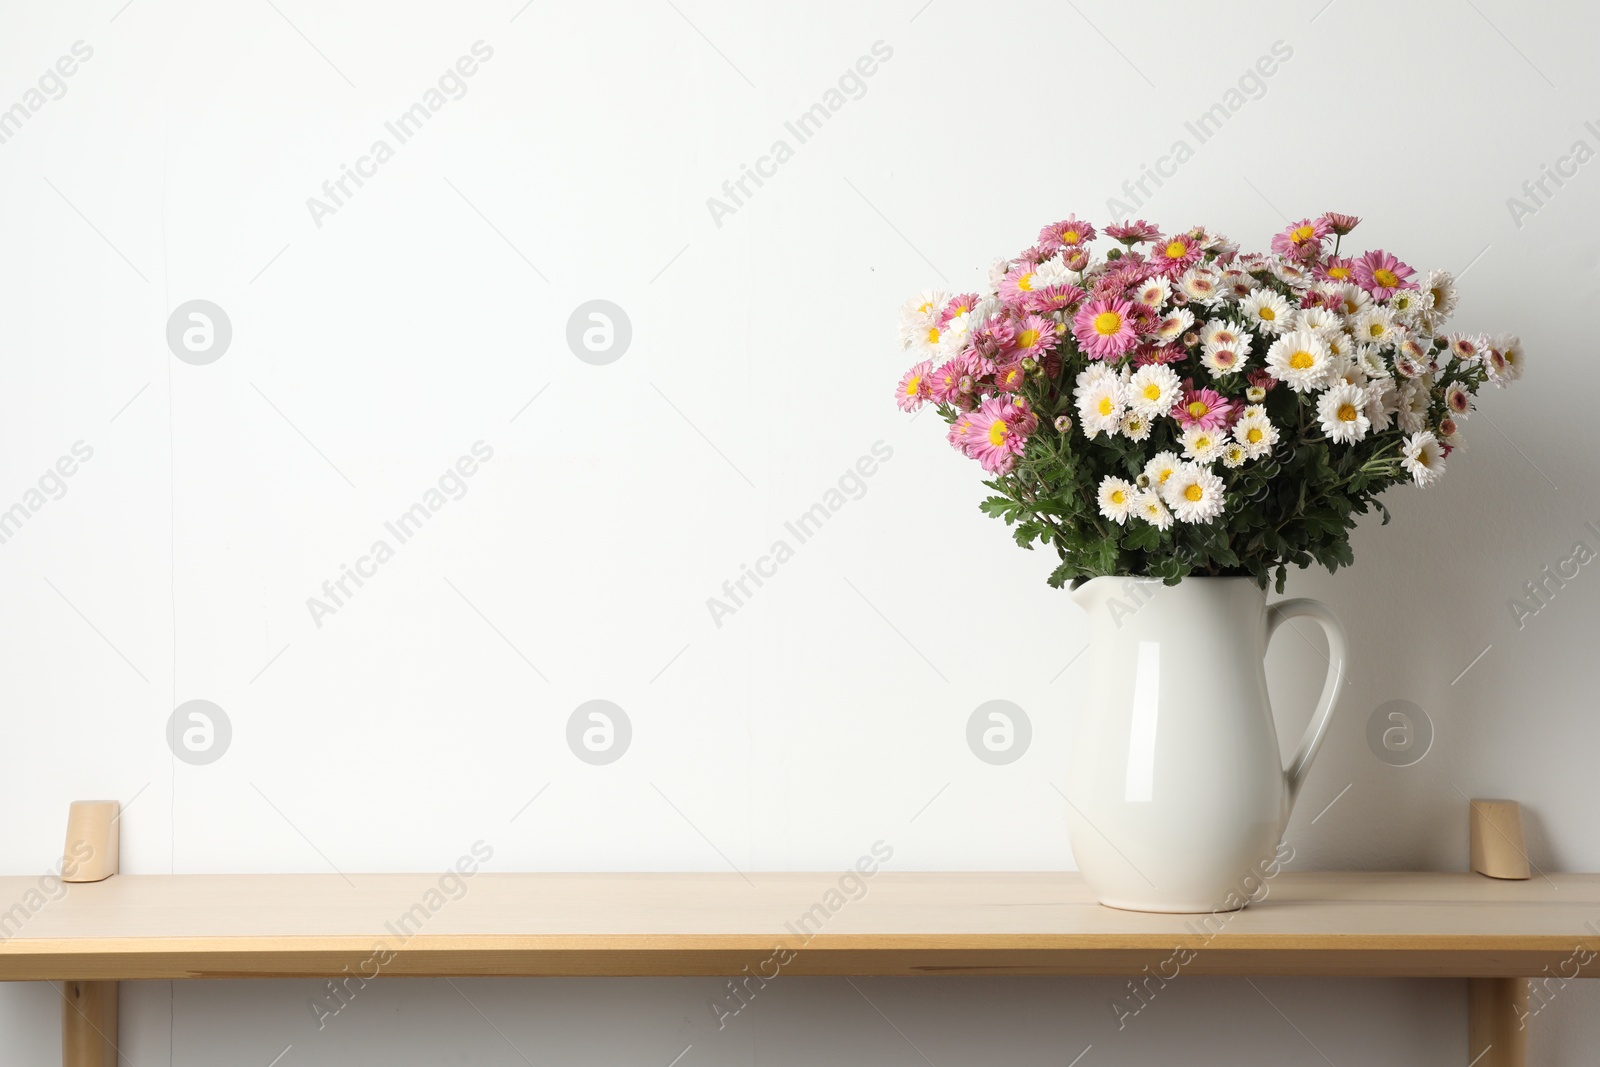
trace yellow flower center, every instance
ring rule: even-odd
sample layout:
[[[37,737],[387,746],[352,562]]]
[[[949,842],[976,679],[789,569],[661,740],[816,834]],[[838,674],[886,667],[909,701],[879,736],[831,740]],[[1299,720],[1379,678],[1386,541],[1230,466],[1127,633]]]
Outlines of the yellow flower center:
[[[1276,316],[1275,310],[1269,306],[1262,306],[1259,310],[1258,314],[1261,319],[1267,321],[1271,321],[1275,320]]]
[[[1108,416],[1114,411],[1114,405],[1112,401],[1109,397],[1102,397],[1098,404],[1099,415]]]
[[[1308,369],[1315,364],[1315,358],[1312,353],[1304,350],[1298,350],[1291,355],[1288,364],[1290,367],[1298,370]]]
[[[1315,233],[1314,227],[1310,225],[1305,225],[1295,229],[1291,234],[1291,238],[1297,245],[1311,240]]]
[[[918,309],[919,313],[923,313],[925,314],[931,311],[933,307],[932,301],[922,303]]]
[[[1078,231],[1068,229],[1061,234],[1061,239],[1064,245],[1076,245],[1082,237]]]
[[[927,334],[927,342],[930,344],[937,344],[940,338],[940,331],[935,327],[929,327]]]
[[[1247,440],[1250,444],[1258,444],[1263,438],[1263,434],[1260,428],[1256,427],[1251,427],[1247,432],[1246,436]]]
[[[1016,285],[1020,291],[1032,291],[1032,282],[1033,274],[1031,272],[1020,277]]]
[[[1110,494],[1109,498],[1112,503],[1119,506],[1123,504],[1126,499],[1126,495],[1124,491],[1120,489],[1116,489]]]
[[[1328,269],[1327,273],[1330,278],[1338,280],[1345,280],[1350,277],[1352,272],[1349,268],[1342,266],[1337,266]]]
[[[1143,393],[1145,399],[1153,402],[1159,400],[1161,393],[1160,386],[1154,383],[1146,384]]]
[[[1180,240],[1173,240],[1165,247],[1164,254],[1171,259],[1178,259],[1183,257],[1188,252],[1188,248],[1187,244]]]
[[[1385,332],[1385,327],[1381,322],[1375,321],[1369,325],[1368,331],[1371,338],[1378,338],[1383,336]]]
[[[1011,368],[1006,371],[1004,379],[1004,384],[1009,385],[1014,383],[1017,379],[1020,373],[1017,368]]]
[[[1031,329],[1025,329],[1018,334],[1016,339],[1019,348],[1027,349],[1031,348],[1038,342],[1040,334],[1038,330],[1029,328]]]
[[[1399,283],[1399,279],[1396,274],[1386,268],[1380,268],[1374,272],[1374,278],[1381,286],[1389,288],[1396,287]]]
[[[1210,409],[1204,401],[1196,400],[1187,405],[1187,410],[1191,417],[1198,419],[1206,415]]]
[[[1338,420],[1342,422],[1354,422],[1357,418],[1357,412],[1353,405],[1346,403],[1339,406],[1336,412]]]
[[[906,396],[917,396],[920,390],[922,375],[915,375],[908,379],[906,386]]]
[[[1107,337],[1115,335],[1120,331],[1122,324],[1122,316],[1114,311],[1104,311],[1096,316],[1093,322],[1093,329],[1098,335]]]
[[[1184,498],[1191,502],[1198,502],[1204,496],[1203,489],[1197,484],[1192,484],[1184,489]]]
[[[988,436],[989,443],[997,448],[1003,445],[1008,434],[1008,426],[1002,419],[995,419],[989,427]]]

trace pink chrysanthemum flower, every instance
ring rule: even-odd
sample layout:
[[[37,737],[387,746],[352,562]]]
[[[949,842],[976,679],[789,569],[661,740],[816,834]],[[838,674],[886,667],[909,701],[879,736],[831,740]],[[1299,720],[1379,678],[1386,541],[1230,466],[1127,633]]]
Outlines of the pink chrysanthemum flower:
[[[1325,223],[1332,232],[1341,237],[1347,235],[1362,222],[1360,217],[1341,213],[1327,212],[1320,217],[1319,221]]]
[[[1012,393],[1017,392],[1026,382],[1026,373],[1019,360],[1002,364],[996,367],[993,376],[993,387],[1001,392]]]
[[[902,411],[909,412],[914,411],[931,397],[931,384],[930,377],[932,370],[932,361],[922,361],[910,368],[902,378],[897,389],[897,404]]]
[[[1151,256],[1151,262],[1163,273],[1175,279],[1201,258],[1202,251],[1201,241],[1191,234],[1180,234],[1158,242]]]
[[[970,429],[965,435],[968,445],[968,454],[979,461],[987,471],[994,473],[1008,473],[1026,444],[1030,421],[1035,428],[1038,421],[1027,406],[1013,404],[1008,398],[992,397],[984,400],[978,409],[969,416]]]
[[[947,324],[953,319],[961,314],[969,313],[979,300],[977,294],[968,293],[955,296],[943,307],[938,321],[941,327]]]
[[[1415,273],[1413,269],[1385,251],[1375,250],[1367,253],[1354,263],[1354,281],[1376,300],[1387,300],[1397,289],[1414,289],[1419,287],[1409,280]]]
[[[1354,282],[1354,260],[1347,257],[1334,257],[1326,258],[1317,264],[1314,269],[1315,276],[1318,280],[1345,283]]]
[[[973,412],[963,412],[957,416],[950,426],[947,436],[947,441],[956,449],[969,457],[973,455],[972,447],[975,436],[973,426]]]
[[[1080,287],[1069,284],[1051,286],[1032,292],[1024,306],[1029,313],[1044,313],[1073,309],[1084,299],[1086,294]]]
[[[1204,430],[1219,430],[1227,427],[1234,405],[1220,394],[1209,388],[1196,389],[1192,380],[1185,380],[1185,392],[1170,413],[1184,428],[1197,427]]]
[[[1085,354],[1092,359],[1108,359],[1117,357],[1138,345],[1139,335],[1134,319],[1133,307],[1128,301],[1121,299],[1099,299],[1087,303],[1074,315],[1073,326],[1074,335]]]
[[[1016,331],[1010,355],[1017,359],[1028,357],[1038,359],[1057,345],[1057,324],[1039,315],[1027,315],[1022,321]]]
[[[929,379],[930,399],[937,403],[953,403],[960,394],[961,379],[967,372],[964,362],[958,358],[945,363],[932,373]]]
[[[1018,397],[1011,400],[1011,407],[1007,417],[1015,432],[1025,439],[1033,434],[1037,430],[1039,423],[1038,415],[1033,411],[1029,402],[1025,398]]]
[[[1035,290],[1036,264],[1024,263],[1005,274],[999,286],[999,297],[1009,306],[1022,307]]]
[[[1079,220],[1073,215],[1066,220],[1044,227],[1039,234],[1039,247],[1052,252],[1065,248],[1076,248],[1094,239],[1097,231],[1091,224]]]
[[[1160,229],[1154,224],[1142,219],[1138,219],[1132,222],[1108,226],[1105,231],[1109,236],[1130,247],[1137,244],[1154,240],[1160,236]]]
[[[1321,248],[1321,244],[1331,231],[1326,219],[1320,218],[1313,220],[1308,218],[1292,224],[1272,239],[1271,246],[1273,251],[1290,258],[1304,261],[1314,259]]]

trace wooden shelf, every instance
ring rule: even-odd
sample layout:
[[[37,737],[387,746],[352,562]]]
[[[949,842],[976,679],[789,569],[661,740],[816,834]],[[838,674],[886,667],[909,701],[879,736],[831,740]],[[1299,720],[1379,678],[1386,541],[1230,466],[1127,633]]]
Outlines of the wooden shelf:
[[[480,874],[456,882],[433,875],[119,875],[97,883],[77,885],[18,924],[16,912],[0,923],[0,980],[114,981],[135,979],[329,977],[372,969],[376,950],[394,954],[379,968],[384,976],[613,976],[735,975],[770,958],[779,945],[798,952],[781,970],[793,975],[1136,975],[1187,948],[1196,954],[1181,969],[1191,974],[1506,977],[1555,973],[1584,944],[1600,948],[1593,920],[1600,915],[1600,875],[1559,874],[1512,882],[1454,873],[1285,873],[1268,883],[1268,897],[1244,911],[1214,915],[1156,915],[1099,907],[1078,875],[1047,873],[878,873],[857,900],[840,893],[837,872],[785,874]],[[0,878],[0,901],[18,902],[38,886],[35,878]]]

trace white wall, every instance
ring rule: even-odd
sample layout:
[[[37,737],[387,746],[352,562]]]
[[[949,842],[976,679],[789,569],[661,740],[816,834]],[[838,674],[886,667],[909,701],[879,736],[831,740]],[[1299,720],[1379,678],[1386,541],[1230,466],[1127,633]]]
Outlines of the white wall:
[[[709,1],[421,5],[96,0],[85,4],[8,3],[0,17],[0,109],[81,40],[94,54],[0,149],[0,508],[13,504],[78,440],[94,454],[0,551],[6,742],[0,870],[41,873],[57,858],[67,802],[101,794],[125,801],[124,872],[431,870],[487,840],[495,869],[838,869],[880,837],[894,845],[893,869],[1070,868],[1057,791],[1084,621],[1043,579],[1050,566],[977,512],[977,470],[946,447],[938,424],[894,411],[894,313],[904,295],[942,279],[963,288],[1069,210],[1103,220],[1108,199],[1184,137],[1196,151],[1138,212],[1175,227],[1201,222],[1260,247],[1284,220],[1333,208],[1367,217],[1358,235],[1418,265],[1465,270],[1462,324],[1523,333],[1534,363],[1518,389],[1488,396],[1442,486],[1393,495],[1394,525],[1360,529],[1353,572],[1294,575],[1290,590],[1332,603],[1354,633],[1354,681],[1288,833],[1303,867],[1463,869],[1465,793],[1521,799],[1542,869],[1600,870],[1590,777],[1597,734],[1587,682],[1600,585],[1588,567],[1519,631],[1506,602],[1581,539],[1598,548],[1592,358],[1600,164],[1588,164],[1535,213],[1514,221],[1506,201],[1580,139],[1600,149],[1593,7],[1567,2],[993,5],[941,0],[770,6]],[[131,1064],[318,1063],[666,1063],[690,1045],[681,1063],[1059,1063],[1110,1064],[1465,1063],[1464,985],[1439,982],[1190,980],[1119,1035],[1108,981],[789,982],[719,1035],[704,1004],[717,982],[459,982],[493,1027],[445,983],[383,984],[318,1033],[307,982],[130,986],[122,1046]],[[746,606],[714,626],[705,603],[880,440],[894,455]],[[467,487],[319,628],[305,606],[479,440],[494,450]],[[480,39],[494,50],[465,87],[318,227],[306,205]],[[893,50],[854,98],[734,213],[715,221],[706,204],[880,40]],[[0,988],[6,1063],[55,1060],[57,996],[47,985]],[[1600,1037],[1595,992],[1572,988],[1535,1019],[1534,1063],[1577,1064]],[[970,711],[993,697],[1020,703],[1035,729],[1028,754],[1008,767],[980,763],[963,739]],[[1394,698],[1423,707],[1437,735],[1425,760],[1397,769],[1368,750],[1367,717]],[[175,706],[195,698],[225,708],[234,736],[222,759],[197,767],[173,758],[163,731]],[[178,361],[164,341],[168,315],[191,298],[215,302],[232,320],[232,345],[209,366]],[[591,767],[566,747],[567,717],[588,699],[616,701],[634,729],[623,759]],[[1279,642],[1270,665],[1286,746],[1305,720],[1322,664],[1310,638]],[[564,339],[572,310],[597,297],[626,309],[632,345],[609,366],[580,362]],[[1208,143],[1185,128],[1279,40],[1293,55]]]

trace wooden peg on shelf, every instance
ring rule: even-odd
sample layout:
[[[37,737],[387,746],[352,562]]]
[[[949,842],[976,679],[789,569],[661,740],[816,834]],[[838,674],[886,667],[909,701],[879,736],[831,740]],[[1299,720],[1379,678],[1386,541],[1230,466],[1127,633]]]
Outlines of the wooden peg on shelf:
[[[62,880],[73,883],[89,883],[102,881],[118,872],[120,860],[120,802],[113,800],[75,801],[70,805],[66,839],[63,854]]]
[[[68,981],[61,982],[62,1006],[62,1060],[64,1067],[117,1067],[119,984],[113,981]],[[101,882],[118,873],[120,861],[120,802],[110,801],[78,801],[71,803],[61,871],[63,882],[83,884]]]
[[[1498,879],[1525,880],[1530,879],[1530,866],[1526,850],[1520,805],[1515,801],[1476,799],[1470,801],[1469,830],[1470,861],[1472,869],[1479,874]]]

